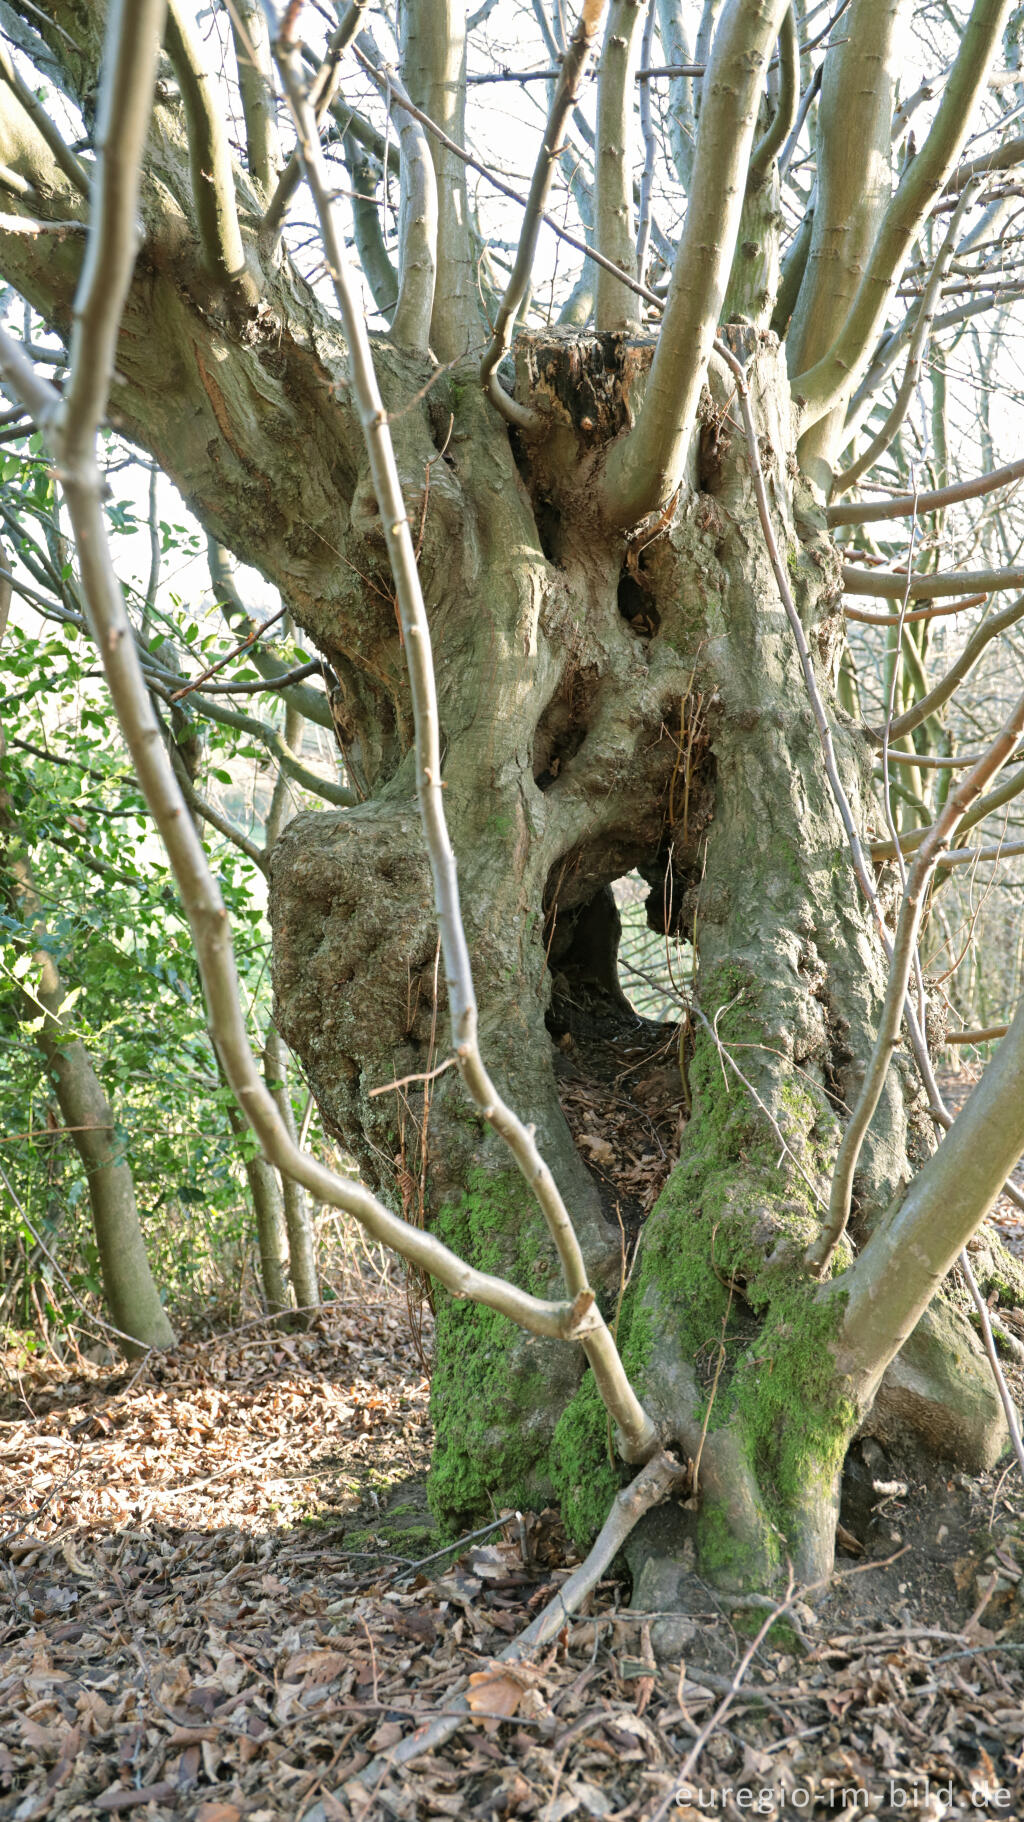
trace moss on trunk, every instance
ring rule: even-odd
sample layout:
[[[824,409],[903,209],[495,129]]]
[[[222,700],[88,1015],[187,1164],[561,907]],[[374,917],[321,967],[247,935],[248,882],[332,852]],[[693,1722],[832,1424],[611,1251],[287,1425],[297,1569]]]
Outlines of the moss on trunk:
[[[857,892],[794,647],[758,522],[745,446],[730,427],[731,395],[719,385],[707,402],[694,486],[666,521],[632,544],[596,519],[594,476],[644,382],[650,348],[618,336],[522,336],[519,378],[544,391],[553,425],[545,442],[518,450],[518,475],[488,429],[477,468],[459,458],[449,507],[460,541],[425,549],[427,594],[437,650],[446,741],[445,782],[489,1065],[502,1091],[532,1122],[580,1231],[593,1281],[614,1319],[621,1266],[614,1172],[597,1175],[574,1147],[559,1105],[554,1045],[583,1028],[626,1036],[631,1015],[617,984],[611,883],[635,867],[649,883],[651,925],[695,943],[699,961],[695,1004],[681,1014],[691,1111],[676,1165],[648,1220],[617,1325],[626,1366],[662,1431],[700,1459],[699,1509],[668,1508],[646,1548],[670,1563],[694,1528],[705,1568],[723,1582],[768,1582],[788,1557],[805,1579],[829,1572],[840,1468],[862,1411],[838,1377],[831,1348],[843,1311],[835,1287],[811,1281],[802,1259],[818,1228],[844,1110],[855,1101],[882,997],[885,955]],[[528,1189],[462,1096],[454,1071],[399,1098],[368,1091],[432,1069],[443,1044],[445,1006],[422,846],[404,765],[358,810],[294,821],[274,856],[272,895],[279,1025],[305,1064],[325,1118],[396,1206],[428,1223],[472,1262],[540,1292],[558,1289],[554,1260]],[[453,1531],[499,1507],[558,1500],[581,1544],[597,1531],[621,1477],[594,1384],[574,1349],[525,1337],[498,1315],[439,1298],[432,1510]],[[818,507],[794,470],[788,384],[772,337],[736,328],[760,422],[779,535],[832,716],[837,762],[858,815],[868,783],[870,748],[834,704],[842,635],[839,568]],[[855,1240],[884,1209],[928,1142],[907,1058],[896,1058],[858,1173]],[[466,436],[483,427],[456,379],[452,392]]]

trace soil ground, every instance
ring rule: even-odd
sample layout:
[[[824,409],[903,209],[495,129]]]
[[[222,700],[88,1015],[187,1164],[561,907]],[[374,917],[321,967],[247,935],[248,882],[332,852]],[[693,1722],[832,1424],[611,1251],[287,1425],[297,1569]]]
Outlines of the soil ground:
[[[401,1286],[368,1280],[325,1311],[309,1334],[281,1334],[260,1323],[188,1342],[137,1367],[5,1360],[0,1446],[0,1818],[92,1818],[123,1813],[157,1822],[319,1822],[418,1817],[684,1819],[700,1816],[1024,1816],[1024,1495],[1014,1470],[972,1481],[920,1462],[858,1458],[849,1475],[844,1517],[850,1544],[831,1590],[815,1607],[801,1599],[740,1668],[767,1606],[734,1607],[691,1575],[685,1614],[672,1619],[630,1611],[628,1584],[612,1578],[534,1661],[510,1674],[494,1659],[565,1580],[574,1562],[555,1514],[497,1515],[489,1534],[447,1545],[434,1532],[423,1492],[430,1440],[426,1382]],[[465,1693],[475,1711],[444,1746],[395,1774],[387,1751]]]

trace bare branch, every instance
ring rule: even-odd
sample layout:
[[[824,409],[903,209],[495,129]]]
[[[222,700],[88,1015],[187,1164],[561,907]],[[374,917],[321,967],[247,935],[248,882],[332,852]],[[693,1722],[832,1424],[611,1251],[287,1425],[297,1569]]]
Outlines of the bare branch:
[[[927,575],[903,571],[869,570],[843,564],[842,573],[846,593],[895,599],[930,600],[956,595],[989,594],[1000,590],[1024,586],[1024,569],[940,572]]]
[[[275,690],[279,690],[286,705],[297,710],[305,718],[330,731],[335,727],[329,703],[320,692],[294,681],[289,682],[287,670],[260,643],[260,629],[243,602],[230,566],[229,553],[212,538],[207,539],[207,556],[212,585],[228,625],[244,628],[243,648],[252,664]]]
[[[871,1399],[880,1377],[932,1299],[968,1237],[990,1209],[1024,1150],[1024,1001],[979,1083],[933,1155],[913,1179],[900,1208],[877,1227],[841,1281],[845,1297],[838,1361],[862,1405]]]
[[[993,172],[1012,168],[1024,161],[1024,136],[1018,136],[1005,142],[988,153],[967,161],[956,169],[946,185],[946,192],[953,194],[974,178],[989,175]]]
[[[916,495],[904,494],[885,500],[831,505],[826,508],[826,520],[829,526],[874,522],[942,511],[948,506],[985,495],[1024,478],[1024,460],[1019,460],[980,477]]]
[[[342,141],[343,153],[352,188],[351,200],[354,241],[357,255],[376,307],[389,324],[396,308],[398,290],[398,275],[386,248],[381,221],[381,211],[376,192],[379,170],[371,156],[352,133],[346,133]]]
[[[962,818],[957,831],[958,837],[962,836],[993,812],[1019,796],[1024,789],[1024,768],[1005,777],[1000,785],[979,798]],[[936,825],[932,824],[927,827],[908,831],[900,836],[898,851],[905,855],[918,851]],[[896,858],[897,847],[894,841],[882,841],[870,845],[871,858],[876,862]]]
[[[846,1228],[851,1205],[854,1175],[868,1127],[877,1107],[899,1035],[926,895],[938,855],[963,824],[972,805],[1012,753],[1024,727],[1024,698],[1022,694],[986,754],[952,792],[939,816],[924,834],[907,877],[893,943],[887,988],[875,1043],[858,1101],[843,1136],[832,1181],[828,1221],[806,1254],[807,1264],[819,1275],[823,1275]],[[1024,1110],[1021,1111],[1022,1142],[1024,1146]],[[967,1232],[973,1231],[978,1215]]]
[[[636,277],[636,250],[633,220],[633,79],[643,15],[643,0],[612,0],[602,51],[597,108],[597,141],[595,165],[595,228],[597,249],[631,278]],[[641,321],[635,294],[601,267],[597,275],[596,324],[598,331],[628,329]]]
[[[227,816],[213,805],[197,791],[180,756],[174,746],[173,739],[168,735],[168,747],[178,783],[189,810],[241,851],[266,875],[268,868],[268,857],[265,851]]]
[[[694,163],[690,205],[678,249],[661,330],[637,424],[610,451],[602,488],[604,511],[612,523],[628,528],[669,499],[679,484],[720,309],[732,267],[765,68],[785,7],[783,0],[729,0],[716,33],[707,75]]]
[[[978,1317],[984,1345],[995,1380],[1012,1444],[1020,1472],[1024,1477],[1024,1449],[1018,1412],[1010,1393],[996,1349],[993,1331],[993,1318],[975,1277],[966,1248],[959,1255],[959,1263]],[[1016,1336],[1007,1338],[1016,1341]]]
[[[430,345],[441,363],[464,357],[481,338],[476,266],[464,164],[439,138],[433,149],[438,195],[437,267]],[[466,21],[465,0],[407,0],[402,9],[402,76],[412,100],[440,124],[447,138],[460,146],[465,136],[465,105]]]
[[[891,125],[896,67],[895,31],[899,0],[854,0],[844,11],[842,27],[822,63],[820,104],[817,112],[814,217],[805,264],[787,338],[787,361],[790,372],[800,371],[826,353],[852,304],[891,192]],[[818,434],[801,440],[800,463],[823,485],[832,477],[815,466],[831,460],[831,441],[841,423],[830,418]]]
[[[325,801],[341,807],[351,807],[358,799],[352,790],[311,770],[289,747],[282,733],[271,724],[228,707],[197,691],[190,691],[190,700],[195,710],[211,720],[250,735],[259,741],[276,760],[284,772],[305,789]],[[149,679],[149,687],[170,706],[181,692],[170,690],[152,674]]]
[[[793,381],[794,396],[800,401],[803,426],[812,425],[849,397],[868,360],[911,245],[952,170],[964,140],[976,102],[982,90],[1010,9],[1011,0],[976,0],[938,110],[922,147],[907,167],[882,220],[865,272],[842,327],[828,351]]]
[[[905,371],[894,401],[882,425],[859,456],[835,478],[833,489],[836,494],[848,491],[889,446],[901,425],[919,384],[923,362],[940,298],[941,288],[956,249],[962,219],[974,200],[975,182],[966,185],[951,219],[924,291],[910,344]]]
[[[273,189],[280,166],[280,150],[276,122],[268,32],[260,0],[227,0],[233,40],[246,138],[247,162],[250,175],[266,196]]]
[[[386,70],[390,111],[396,120],[401,154],[400,267],[397,302],[391,321],[391,335],[396,344],[425,354],[428,350],[435,288],[438,241],[438,200],[436,176],[426,133],[417,116],[408,109],[409,97],[403,83],[392,70]],[[359,46],[375,65],[382,63],[369,34],[363,33]]]
[[[254,308],[259,296],[258,285],[248,269],[238,219],[231,151],[224,113],[211,89],[202,43],[185,14],[182,0],[167,0],[166,46],[178,79],[187,122],[193,194],[206,272],[247,308]]]
[[[4,43],[0,40],[0,76],[10,89],[44,141],[61,169],[82,196],[89,195],[89,175],[81,161],[66,144],[43,105],[20,76]]]
[[[958,598],[950,604],[893,613],[882,613],[852,608],[844,601],[843,612],[846,619],[857,623],[892,626],[945,617],[958,614],[988,601],[989,597],[985,592]]]
[[[639,216],[637,228],[635,270],[637,277],[642,278],[646,270],[651,236],[652,210],[652,194],[658,146],[652,107],[650,83],[645,82],[640,89],[640,127],[644,152],[639,199]],[[642,64],[649,64],[656,18],[656,0],[648,0],[648,9],[645,22],[640,55]]]
[[[497,175],[487,164],[475,157],[450,137],[427,112],[413,104],[405,104],[409,112],[422,123],[432,137],[468,169],[476,171],[493,188],[523,209],[527,208],[527,198]],[[624,285],[630,285],[637,295],[660,312],[664,301],[658,293],[637,280],[633,280],[585,240],[568,230],[554,217],[546,213],[540,219],[560,239],[590,260],[596,266],[605,268]],[[388,80],[373,67],[356,46],[356,53],[366,71],[385,94]]]
[[[989,617],[972,634],[960,656],[936,685],[890,724],[889,735],[891,741],[899,740],[910,733],[938,710],[973,666],[991,640],[1024,617],[1024,595],[998,613]]]
[[[748,177],[748,188],[762,183],[794,124],[799,98],[799,48],[795,15],[791,5],[784,16],[779,37],[780,78],[776,108],[769,126],[752,153]]]
[[[544,209],[567,127],[605,10],[608,0],[585,0],[552,100],[542,145],[536,162],[513,269],[496,316],[493,337],[480,363],[480,380],[490,398],[504,417],[526,430],[540,431],[545,423],[540,414],[515,402],[501,385],[495,369],[510,344],[513,325],[529,285]]]
[[[689,208],[638,423],[611,449],[603,483],[603,504],[612,524],[628,527],[667,501],[680,481],[701,387],[734,255],[765,66],[782,18],[784,0],[729,0],[714,39],[703,95]]]
[[[328,40],[324,57],[316,72],[310,90],[310,98],[319,130],[324,118],[333,105],[340,77],[343,58],[358,34],[364,21],[368,0],[352,0],[337,27]],[[298,152],[293,150],[279,179],[259,230],[260,257],[268,261],[274,257],[290,204],[301,182],[302,166]],[[262,14],[261,0],[255,0]]]

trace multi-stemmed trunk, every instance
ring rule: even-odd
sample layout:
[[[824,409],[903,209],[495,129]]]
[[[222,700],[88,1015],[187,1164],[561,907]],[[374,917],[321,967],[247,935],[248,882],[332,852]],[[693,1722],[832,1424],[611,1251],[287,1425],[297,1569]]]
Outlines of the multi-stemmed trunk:
[[[601,525],[593,478],[643,386],[648,350],[621,337],[562,334],[519,343],[520,381],[546,393],[554,423],[542,445],[514,447],[477,394],[451,384],[454,528],[424,539],[423,572],[435,641],[445,749],[445,790],[481,1007],[483,1049],[501,1089],[537,1128],[612,1314],[620,1302],[621,1240],[611,1199],[575,1149],[559,1105],[557,1041],[594,1019],[626,1045],[642,1029],[618,986],[612,882],[636,869],[650,884],[649,921],[696,944],[696,1003],[662,1034],[679,1060],[679,1108],[689,1112],[675,1166],[647,1222],[619,1314],[618,1336],[636,1387],[663,1428],[694,1454],[709,1401],[699,1530],[705,1562],[723,1575],[764,1576],[786,1550],[806,1577],[826,1573],[832,1554],[839,1469],[864,1410],[833,1370],[842,1303],[822,1293],[802,1263],[823,1215],[843,1111],[855,1101],[884,990],[885,956],[855,882],[792,639],[757,518],[746,449],[724,381],[706,398],[688,486],[673,511],[631,540]],[[353,810],[299,817],[286,831],[273,861],[275,980],[281,1029],[304,1061],[323,1114],[378,1189],[481,1265],[539,1291],[554,1281],[555,1264],[526,1186],[448,1072],[444,992],[426,861],[407,766]],[[439,1297],[432,1500],[445,1520],[461,1523],[483,1509],[556,1495],[579,1536],[597,1529],[616,1483],[603,1406],[569,1350],[524,1337],[498,1315]],[[762,451],[792,584],[831,713],[843,782],[859,813],[873,749],[835,705],[840,579],[820,510],[794,464],[788,388],[773,338],[736,330],[749,358]],[[928,1317],[878,1400],[879,1422],[900,1418],[977,1465],[991,1460],[1003,1440],[998,1408],[965,1328],[947,1332],[964,1383],[941,1371],[942,1339]],[[930,1146],[909,1058],[897,1056],[858,1174],[854,1237],[863,1237]],[[353,568],[372,573],[373,536],[345,551]]]

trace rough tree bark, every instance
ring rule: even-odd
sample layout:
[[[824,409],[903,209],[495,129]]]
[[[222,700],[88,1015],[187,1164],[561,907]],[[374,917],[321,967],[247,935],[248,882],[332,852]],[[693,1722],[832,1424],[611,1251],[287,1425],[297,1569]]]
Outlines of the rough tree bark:
[[[650,347],[619,337],[562,332],[517,343],[521,394],[548,404],[554,425],[541,447],[510,452],[507,437],[480,418],[470,465],[459,465],[461,574],[422,563],[437,621],[446,736],[446,802],[458,854],[489,1058],[503,1090],[530,1112],[585,1224],[590,1267],[613,1301],[620,1265],[613,1209],[569,1147],[557,1095],[558,1041],[647,1036],[617,984],[611,882],[636,868],[650,883],[650,921],[695,939],[700,959],[697,1002],[762,1103],[731,1072],[702,1023],[683,1046],[692,1110],[678,1162],[646,1226],[618,1332],[640,1394],[669,1430],[694,1448],[705,1394],[693,1367],[717,1344],[728,1304],[731,1366],[721,1382],[703,1461],[705,1562],[767,1574],[780,1530],[807,1576],[821,1574],[833,1548],[837,1472],[859,1418],[819,1370],[838,1310],[814,1299],[800,1269],[827,1195],[842,1106],[854,1102],[884,991],[885,957],[854,882],[798,666],[751,496],[749,461],[721,383],[706,398],[687,499],[642,550],[602,525],[593,510],[593,471],[643,385]],[[322,1111],[379,1187],[420,1177],[426,1128],[426,1218],[474,1258],[540,1289],[554,1271],[523,1189],[446,1076],[432,1084],[426,1122],[420,1086],[370,1099],[368,1090],[438,1063],[434,921],[418,823],[400,774],[376,803],[295,820],[276,849],[272,872],[276,988],[283,1032],[305,1062]],[[608,1465],[605,1416],[586,1379],[569,1399],[574,1365],[517,1334],[501,1318],[441,1299],[434,1409],[438,1435],[431,1496],[444,1519],[463,1524],[491,1494],[522,1503],[555,1491],[581,1537],[599,1526],[617,1478]],[[747,356],[789,566],[826,689],[837,667],[841,580],[820,507],[796,470],[788,382],[774,337],[737,328],[731,338]],[[947,1312],[927,1317],[877,1400],[874,1423],[888,1435],[898,1420],[975,1467],[995,1460],[1005,1435],[997,1398],[967,1326]],[[901,1056],[874,1124],[858,1183],[858,1233],[863,1236],[929,1149],[909,1059]],[[837,744],[848,793],[861,802],[873,747],[837,714]],[[454,387],[457,435],[480,402]],[[490,576],[482,614],[472,612],[479,573]]]

